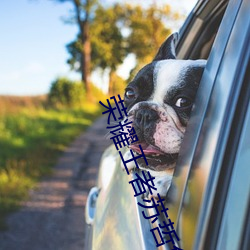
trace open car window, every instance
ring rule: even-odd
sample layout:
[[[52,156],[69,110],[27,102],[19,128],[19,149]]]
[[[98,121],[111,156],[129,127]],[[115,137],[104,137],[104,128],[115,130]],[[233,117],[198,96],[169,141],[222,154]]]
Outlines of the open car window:
[[[249,1],[230,1],[216,35],[214,43],[207,42],[212,45],[212,47],[199,89],[192,114],[187,128],[175,173],[175,177],[169,193],[169,202],[170,217],[178,224],[177,229],[179,234],[182,239],[182,249],[216,249],[215,243],[217,239],[220,219],[217,212],[222,212],[216,210],[216,206],[223,208],[223,201],[214,204],[215,195],[221,188],[220,178],[223,165],[224,154],[229,142],[229,137],[239,96],[242,89],[244,76],[247,69],[249,57],[249,36],[248,32],[249,24]],[[178,55],[185,58],[189,56],[192,57],[200,54],[203,49],[198,49],[198,52],[180,47]],[[199,32],[203,30],[199,26],[196,28],[200,35],[197,41],[204,41],[204,35]],[[195,44],[195,39],[193,48],[203,48],[199,43]],[[187,36],[198,37],[193,32]],[[216,220],[212,220],[211,216],[217,214]],[[180,44],[184,45],[186,38]],[[215,31],[219,27],[214,27]]]
[[[185,23],[180,31],[180,39],[177,45],[176,52],[177,50],[177,57],[180,59],[194,59],[192,60],[201,59],[208,59],[213,43],[217,33],[228,3],[228,0],[212,0],[210,1],[199,1],[193,10]]]

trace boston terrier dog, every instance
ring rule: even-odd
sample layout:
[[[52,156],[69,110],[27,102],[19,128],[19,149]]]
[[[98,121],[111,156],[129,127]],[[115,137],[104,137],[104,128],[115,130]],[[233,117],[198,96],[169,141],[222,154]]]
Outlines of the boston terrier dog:
[[[155,177],[154,183],[157,191],[152,190],[154,194],[151,196],[157,197],[157,193],[165,197],[170,186],[180,147],[182,141],[195,97],[204,68],[206,64],[206,60],[180,60],[176,59],[175,47],[178,39],[178,33],[174,33],[163,43],[153,61],[141,69],[134,78],[128,85],[125,90],[124,100],[128,111],[128,120],[133,122],[133,126],[135,130],[139,140],[129,146],[136,154],[141,154],[139,146],[140,144],[146,157],[148,164],[147,166],[143,158],[136,159],[141,169],[150,171],[151,176]],[[123,157],[128,159],[131,158],[130,150]],[[130,170],[136,166],[132,163],[127,166]]]

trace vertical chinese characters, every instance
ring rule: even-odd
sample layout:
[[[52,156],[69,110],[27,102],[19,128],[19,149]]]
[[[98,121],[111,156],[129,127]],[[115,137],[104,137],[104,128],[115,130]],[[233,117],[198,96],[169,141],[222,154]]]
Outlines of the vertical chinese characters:
[[[140,174],[135,173],[136,178],[128,182],[134,190],[134,197],[140,196],[147,197],[151,197],[151,199],[143,199],[144,204],[136,203],[141,207],[147,209],[154,209],[155,214],[149,216],[142,210],[142,214],[145,219],[149,219],[152,223],[156,222],[163,213],[166,219],[160,222],[157,227],[155,227],[150,230],[156,243],[156,248],[168,243],[172,244],[173,249],[179,250],[177,242],[180,240],[174,228],[174,222],[171,221],[167,213],[168,209],[164,204],[165,199],[161,198],[153,181],[154,181],[155,177],[151,176],[150,171],[140,170]],[[131,158],[128,159],[123,156],[120,149],[127,147],[133,143],[139,141],[135,130],[132,126],[132,121],[128,121],[127,109],[124,105],[124,102],[118,94],[118,102],[114,96],[107,100],[107,105],[105,105],[100,101],[99,103],[107,110],[101,113],[104,114],[108,114],[107,128],[112,135],[110,139],[112,140],[119,154],[127,175],[131,175],[129,169],[128,164],[133,164],[133,168],[137,168],[139,171],[139,166],[137,160],[141,158],[145,161],[146,165],[148,165],[146,157],[140,144],[139,146],[140,153],[136,152],[136,154],[129,148]],[[113,119],[113,123],[116,122],[116,125],[112,126],[110,120],[112,115]],[[115,107],[111,106],[110,100],[113,100]]]

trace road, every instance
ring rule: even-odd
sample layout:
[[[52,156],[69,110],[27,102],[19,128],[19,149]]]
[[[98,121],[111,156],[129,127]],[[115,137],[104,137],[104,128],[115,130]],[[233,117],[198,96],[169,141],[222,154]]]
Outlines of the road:
[[[30,192],[30,199],[23,203],[23,207],[17,212],[10,215],[7,220],[9,230],[4,232],[0,232],[0,249],[9,250],[84,250],[85,227],[84,218],[84,209],[89,189],[95,185],[100,157],[104,149],[111,144],[109,139],[105,139],[106,129],[106,121],[107,117],[103,116],[96,121],[86,132],[81,135],[67,148],[65,152],[60,158],[54,169],[53,175],[41,181],[36,189]]]

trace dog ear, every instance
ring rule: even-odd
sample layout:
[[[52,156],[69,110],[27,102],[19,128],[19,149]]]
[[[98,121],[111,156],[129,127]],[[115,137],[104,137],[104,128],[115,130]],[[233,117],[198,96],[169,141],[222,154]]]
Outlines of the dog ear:
[[[176,54],[175,49],[178,39],[179,36],[178,33],[174,33],[170,36],[169,36],[161,46],[158,51],[154,59],[152,60],[155,61],[167,59],[176,59]]]

